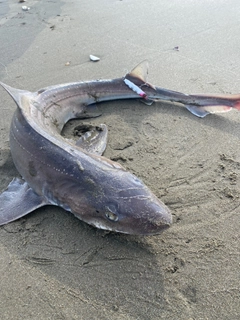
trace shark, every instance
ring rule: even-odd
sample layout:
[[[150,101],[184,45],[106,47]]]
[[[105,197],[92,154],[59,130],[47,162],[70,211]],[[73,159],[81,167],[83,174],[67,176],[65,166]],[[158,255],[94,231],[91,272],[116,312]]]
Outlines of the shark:
[[[47,205],[58,206],[72,213],[81,220],[97,228],[122,233],[138,235],[151,235],[158,234],[167,229],[172,224],[172,216],[168,207],[159,199],[150,190],[138,177],[124,169],[120,164],[103,156],[107,143],[108,130],[106,125],[94,126],[83,126],[81,136],[77,142],[66,138],[61,134],[66,123],[71,119],[90,117],[89,111],[90,105],[103,101],[110,101],[120,99],[139,99],[147,105],[157,101],[167,101],[181,103],[193,114],[199,117],[204,117],[210,113],[226,112],[234,108],[240,110],[240,95],[190,95],[158,87],[149,83],[147,79],[148,71],[148,61],[143,61],[123,77],[109,80],[98,80],[70,83],[51,86],[33,92],[13,88],[1,82],[0,84],[10,95],[14,100],[17,106],[11,122],[9,142],[12,158],[21,178],[14,178],[7,187],[0,195],[0,226],[16,220],[39,208]]]

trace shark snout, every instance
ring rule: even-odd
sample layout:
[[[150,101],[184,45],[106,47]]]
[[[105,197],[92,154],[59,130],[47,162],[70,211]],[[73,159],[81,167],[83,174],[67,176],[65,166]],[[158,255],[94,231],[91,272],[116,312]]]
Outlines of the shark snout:
[[[153,201],[147,204],[146,213],[142,214],[142,218],[140,220],[140,225],[142,224],[143,228],[142,229],[142,234],[150,235],[153,234],[158,234],[169,227],[171,225],[172,221],[172,217],[171,213],[169,209],[164,203],[157,199],[154,200],[156,201]]]
[[[153,195],[141,198],[132,198],[131,201],[128,201],[128,206],[125,212],[119,220],[121,227],[118,231],[131,234],[140,235],[152,235],[160,233],[171,225],[172,221],[172,217],[171,213],[169,209],[162,201],[158,199]]]

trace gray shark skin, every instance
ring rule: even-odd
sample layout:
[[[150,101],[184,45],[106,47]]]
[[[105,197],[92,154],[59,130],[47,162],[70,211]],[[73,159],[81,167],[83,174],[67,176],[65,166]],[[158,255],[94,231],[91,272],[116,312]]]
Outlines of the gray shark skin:
[[[98,228],[130,234],[143,235],[157,234],[169,227],[172,221],[172,217],[168,208],[135,176],[124,169],[121,165],[102,156],[106,146],[107,136],[107,129],[105,125],[86,132],[77,143],[64,139],[61,135],[61,131],[68,120],[75,118],[87,117],[88,106],[96,102],[120,99],[141,98],[145,103],[150,104],[156,100],[167,100],[184,104],[193,114],[202,117],[209,113],[229,111],[232,107],[238,108],[240,103],[239,96],[214,96],[188,95],[156,87],[147,82],[148,65],[145,60],[123,78],[107,80],[72,83],[48,87],[33,93],[28,91],[15,89],[0,82],[16,102],[17,108],[12,120],[10,132],[10,147],[13,160],[17,169],[23,179],[14,179],[0,196],[0,226],[13,221],[45,205],[52,205],[59,206],[72,213],[78,218]],[[126,85],[125,79],[129,80]]]
[[[7,188],[0,196],[0,224],[2,225],[15,220],[44,205],[57,205],[73,213],[76,217],[98,228],[131,234],[139,234],[143,235],[156,234],[169,227],[172,220],[171,215],[167,207],[151,193],[149,189],[135,176],[127,171],[119,164],[99,155],[104,151],[106,144],[106,134],[102,138],[101,133],[106,133],[106,126],[102,126],[97,143],[98,149],[85,141],[86,146],[81,143],[76,144],[63,138],[60,133],[64,125],[69,119],[86,116],[87,106],[92,102],[125,98],[134,98],[139,97],[124,84],[122,78],[113,80],[97,81],[54,86],[33,93],[26,91],[14,89],[6,85],[1,84],[10,94],[18,106],[12,120],[10,132],[10,147],[13,160],[23,179],[14,179]]]

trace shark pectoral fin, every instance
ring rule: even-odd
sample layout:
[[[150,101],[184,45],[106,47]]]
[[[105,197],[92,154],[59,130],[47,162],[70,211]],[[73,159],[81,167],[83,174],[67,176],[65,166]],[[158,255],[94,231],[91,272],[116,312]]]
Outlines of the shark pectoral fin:
[[[78,126],[74,129],[75,135],[79,135],[80,137],[77,141],[76,145],[81,148],[90,153],[101,155],[103,154],[106,148],[107,142],[108,130],[106,125],[102,124],[98,126],[86,125],[82,125]]]
[[[185,105],[186,108],[193,114],[197,116],[202,118],[206,116],[207,114],[220,113],[227,112],[231,110],[233,108],[225,105],[213,105],[199,106],[189,105]]]
[[[40,207],[48,204],[44,199],[36,194],[24,180],[18,178],[14,178],[8,186],[7,189],[0,194],[0,226],[10,222],[18,219],[26,215],[31,212]]]

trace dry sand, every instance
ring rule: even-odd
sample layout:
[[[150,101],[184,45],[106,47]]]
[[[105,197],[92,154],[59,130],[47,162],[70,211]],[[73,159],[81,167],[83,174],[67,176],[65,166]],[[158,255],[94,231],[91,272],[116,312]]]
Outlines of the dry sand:
[[[185,109],[175,105],[159,103],[148,107],[136,101],[120,101],[99,105],[104,115],[90,123],[106,123],[109,127],[109,142],[105,155],[118,161],[144,181],[171,209],[174,219],[172,227],[161,235],[149,237],[139,237],[103,232],[87,225],[63,210],[53,207],[45,207],[15,222],[0,228],[0,319],[169,319],[173,320],[208,319],[239,319],[240,309],[239,205],[240,183],[240,153],[239,149],[240,129],[240,113],[236,111],[220,115],[210,115],[203,119],[196,118]],[[0,80],[12,86],[32,90],[53,84],[82,80],[120,77],[146,57],[150,62],[150,72],[149,81],[159,86],[188,93],[240,93],[240,38],[240,1],[138,0],[26,1],[29,12],[23,12],[17,0],[1,0],[0,7]],[[17,173],[11,159],[8,140],[10,122],[15,106],[10,97],[1,89],[0,116],[0,188],[4,189]],[[101,57],[100,62],[94,63],[89,61],[89,53]]]

